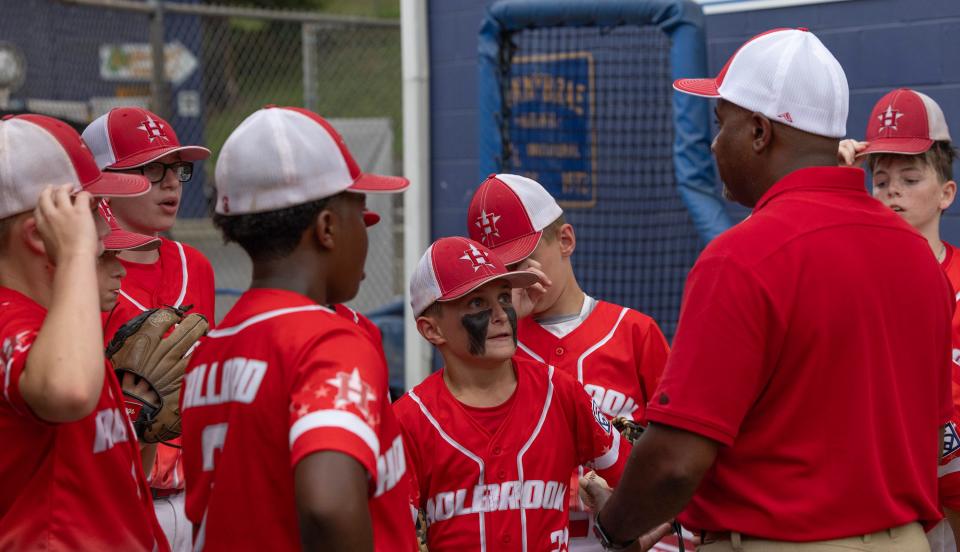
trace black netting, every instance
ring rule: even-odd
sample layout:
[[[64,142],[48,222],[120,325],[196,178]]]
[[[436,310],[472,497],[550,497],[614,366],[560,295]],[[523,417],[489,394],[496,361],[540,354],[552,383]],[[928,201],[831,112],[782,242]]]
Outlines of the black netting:
[[[590,28],[543,28],[523,30],[510,35],[504,46],[502,84],[504,110],[501,129],[504,145],[502,171],[527,175],[545,185],[562,202],[567,220],[575,227],[578,242],[573,262],[580,284],[592,296],[638,309],[655,318],[669,339],[675,331],[685,277],[701,249],[700,241],[676,189],[673,165],[673,124],[669,37],[655,27],[622,26],[610,29]]]

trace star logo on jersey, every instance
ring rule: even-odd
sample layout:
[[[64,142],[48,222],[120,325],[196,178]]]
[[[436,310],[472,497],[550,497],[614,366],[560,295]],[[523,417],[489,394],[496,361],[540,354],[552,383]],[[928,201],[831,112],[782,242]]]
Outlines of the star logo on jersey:
[[[887,109],[876,118],[881,122],[881,126],[878,132],[882,132],[889,129],[895,131],[898,129],[898,121],[904,114],[899,111],[892,108],[891,104]]]
[[[325,381],[337,390],[337,394],[334,399],[334,407],[340,409],[350,405],[355,405],[365,417],[369,417],[370,409],[370,403],[377,398],[371,386],[361,378],[358,368],[355,367],[352,372],[338,372],[334,378]]]
[[[493,237],[500,237],[496,224],[500,219],[502,217],[493,213],[488,213],[484,210],[482,210],[480,215],[475,222],[475,226],[481,229],[481,233],[480,242],[488,246],[492,245]]]
[[[147,135],[148,141],[151,143],[158,139],[164,142],[169,142],[169,138],[167,136],[162,124],[148,116],[146,120],[142,121],[136,129],[144,131]]]
[[[488,261],[486,252],[482,251],[472,244],[470,244],[470,248],[464,251],[464,255],[458,259],[470,262],[475,273],[477,271],[482,267],[493,268],[493,264]]]
[[[944,425],[943,449],[941,454],[941,458],[945,458],[949,456],[960,449],[960,434],[959,434],[955,423],[951,421]]]

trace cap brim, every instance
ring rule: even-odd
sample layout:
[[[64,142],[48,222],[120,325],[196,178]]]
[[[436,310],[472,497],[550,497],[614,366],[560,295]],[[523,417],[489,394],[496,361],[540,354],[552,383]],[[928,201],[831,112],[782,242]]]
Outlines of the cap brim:
[[[370,227],[377,224],[381,219],[380,215],[375,212],[365,209],[363,212],[363,216],[364,222],[367,227]]]
[[[157,249],[162,241],[158,238],[126,231],[121,229],[111,229],[111,232],[103,239],[104,249],[110,251],[141,251]]]
[[[674,82],[673,87],[675,90],[692,95],[710,98],[717,98],[721,97],[718,91],[718,86],[715,79],[711,78],[700,78],[698,79],[679,79]]]
[[[876,153],[885,153],[911,155],[923,153],[930,149],[934,145],[934,140],[921,138],[886,138],[871,140],[865,149],[857,153],[856,157],[860,157],[866,155]]]
[[[478,280],[465,283],[450,290],[436,300],[442,302],[452,301],[464,296],[488,283],[500,279],[505,279],[511,288],[526,288],[538,282],[540,278],[535,274],[525,270],[508,272],[503,274],[495,274]]]
[[[360,175],[346,191],[350,191],[364,193],[395,193],[404,191],[409,185],[409,180],[403,177],[380,175],[365,173],[361,173]]]
[[[151,184],[148,179],[140,175],[105,172],[100,175],[97,179],[83,185],[83,190],[97,197],[133,197],[142,195],[148,192],[151,188]]]
[[[189,162],[204,160],[208,158],[211,154],[210,150],[201,146],[186,145],[188,146],[176,146],[164,147],[143,151],[120,160],[106,168],[116,170],[120,170],[134,168],[156,161],[170,154],[179,153],[181,160]]]
[[[542,236],[542,231],[517,238],[508,242],[490,248],[503,262],[507,266],[517,263],[524,260],[532,254],[538,245]]]

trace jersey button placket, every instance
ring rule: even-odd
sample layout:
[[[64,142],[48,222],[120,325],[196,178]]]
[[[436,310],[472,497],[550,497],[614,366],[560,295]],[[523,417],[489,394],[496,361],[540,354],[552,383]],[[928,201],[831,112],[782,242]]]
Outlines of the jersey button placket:
[[[555,354],[558,356],[563,356],[565,352],[565,349],[562,347],[558,346],[555,350]]]

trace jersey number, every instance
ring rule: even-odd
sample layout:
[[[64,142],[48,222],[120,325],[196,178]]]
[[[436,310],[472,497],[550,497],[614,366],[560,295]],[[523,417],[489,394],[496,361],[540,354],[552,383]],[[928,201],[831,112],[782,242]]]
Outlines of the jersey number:
[[[228,427],[228,423],[220,423],[207,426],[202,430],[203,471],[212,471],[215,466],[215,458],[216,452],[223,449]]]
[[[569,542],[569,530],[566,528],[551,532],[550,536],[551,544],[555,544],[556,548],[552,548],[550,552],[565,552],[568,550]]]

